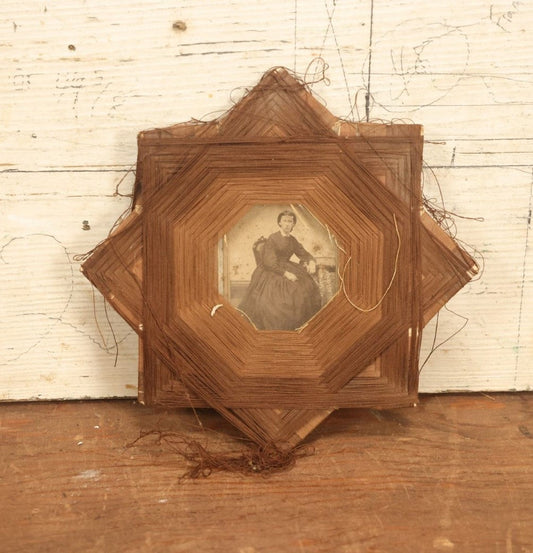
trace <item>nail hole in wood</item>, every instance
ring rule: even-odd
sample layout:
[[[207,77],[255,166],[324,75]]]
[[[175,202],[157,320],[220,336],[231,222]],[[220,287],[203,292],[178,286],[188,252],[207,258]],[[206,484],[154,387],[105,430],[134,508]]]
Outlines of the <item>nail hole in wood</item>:
[[[185,22],[181,20],[180,20],[173,22],[173,29],[180,31],[185,31],[187,28],[187,26]]]

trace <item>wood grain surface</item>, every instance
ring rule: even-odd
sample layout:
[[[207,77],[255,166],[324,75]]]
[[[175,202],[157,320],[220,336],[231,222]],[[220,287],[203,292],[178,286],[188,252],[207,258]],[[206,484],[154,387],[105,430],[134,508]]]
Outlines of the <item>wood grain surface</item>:
[[[284,552],[399,553],[463,552],[468,553],[531,553],[533,549],[533,483],[531,463],[533,452],[532,394],[518,394],[423,396],[418,408],[381,411],[348,409],[334,414],[307,438],[316,454],[299,460],[292,471],[268,477],[215,473],[205,480],[179,481],[186,462],[148,438],[130,449],[125,446],[145,430],[168,430],[207,440],[210,448],[221,451],[242,449],[235,431],[212,411],[199,411],[203,423],[212,430],[207,437],[197,428],[193,414],[186,410],[167,411],[143,407],[129,400],[0,405],[1,510],[0,534],[1,552],[167,552],[280,553]]]
[[[533,4],[522,1],[399,2],[366,0],[251,1],[98,0],[93,2],[5,0],[0,7],[0,145],[0,305],[0,400],[135,396],[138,352],[135,334],[108,308],[79,273],[75,255],[90,250],[106,236],[114,221],[129,206],[129,198],[114,195],[118,184],[120,194],[131,193],[138,131],[195,119],[210,120],[229,109],[269,67],[284,65],[309,81],[313,93],[336,115],[352,120],[409,121],[424,125],[424,194],[441,202],[437,178],[448,209],[468,218],[456,218],[458,238],[480,250],[486,262],[482,278],[462,291],[425,330],[422,360],[434,344],[444,343],[426,363],[420,377],[421,391],[478,390],[527,390],[533,386],[533,286],[533,258],[531,251],[533,80]],[[319,56],[327,63],[326,80],[315,82],[322,75]]]

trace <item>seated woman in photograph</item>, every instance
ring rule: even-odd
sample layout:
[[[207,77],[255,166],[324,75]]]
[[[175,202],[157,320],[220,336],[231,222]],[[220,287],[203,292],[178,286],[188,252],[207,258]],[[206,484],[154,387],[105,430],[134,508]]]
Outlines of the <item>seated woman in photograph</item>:
[[[260,330],[295,330],[302,326],[321,309],[321,298],[319,289],[311,275],[316,270],[315,259],[291,234],[297,220],[294,212],[286,210],[279,214],[277,220],[280,230],[254,245],[254,252],[256,256],[257,266],[252,275],[251,282],[239,307]],[[299,258],[300,264],[289,260],[294,254]]]

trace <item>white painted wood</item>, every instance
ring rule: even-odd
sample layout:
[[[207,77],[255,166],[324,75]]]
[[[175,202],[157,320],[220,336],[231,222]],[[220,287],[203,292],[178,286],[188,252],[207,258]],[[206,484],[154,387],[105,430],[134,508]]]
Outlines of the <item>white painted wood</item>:
[[[533,384],[533,312],[531,236],[531,199],[533,176],[533,5],[524,1],[375,2],[371,0],[218,1],[96,0],[90,2],[9,0],[0,5],[0,186],[0,400],[130,396],[136,395],[137,352],[136,337],[110,308],[107,312],[119,345],[115,368],[116,348],[101,300],[80,273],[72,255],[92,249],[128,205],[128,199],[114,196],[115,186],[135,163],[137,131],[196,118],[210,119],[228,109],[270,66],[285,65],[303,76],[314,58],[321,56],[328,65],[328,81],[309,85],[333,113],[350,118],[366,119],[365,94],[372,94],[367,113],[371,120],[412,120],[425,126],[425,192],[430,197],[439,197],[432,170],[439,180],[449,210],[484,221],[457,219],[458,237],[482,251],[486,267],[483,276],[457,296],[440,316],[437,343],[450,337],[468,317],[468,325],[432,355],[421,373],[421,391],[529,389]],[[432,344],[434,320],[425,333],[422,360]],[[187,23],[185,32],[171,28],[176,19]],[[120,187],[127,194],[133,179],[130,173]]]
[[[0,204],[0,219],[2,226],[0,253],[0,288],[2,292],[2,316],[0,320],[0,399],[26,399],[60,397],[100,397],[132,395],[136,391],[137,355],[137,337],[109,307],[107,317],[103,300],[98,292],[93,293],[92,287],[79,271],[79,264],[73,260],[74,255],[88,251],[107,235],[109,225],[129,204],[129,199],[113,197],[111,193],[118,178],[115,173],[69,173],[52,174],[34,173],[28,174],[20,173],[0,175],[0,187],[3,192]],[[42,188],[43,177],[47,179],[53,189],[48,192],[34,192]],[[89,230],[83,230],[83,221],[88,221]],[[115,367],[117,344],[119,353]]]
[[[450,336],[463,325],[463,316],[469,319],[466,328],[435,352],[422,372],[421,384],[425,390],[496,390],[524,388],[531,384],[531,331],[527,334],[526,327],[531,318],[524,308],[524,298],[531,298],[524,275],[524,254],[528,237],[528,206],[531,195],[532,174],[513,167],[490,168],[461,168],[441,169],[436,172],[441,186],[446,192],[448,209],[472,217],[484,216],[483,222],[457,219],[458,235],[469,244],[474,244],[484,257],[485,267],[481,278],[468,286],[447,305],[455,314],[444,309],[440,316],[437,343]],[[422,355],[424,359],[433,340],[435,320],[426,329]],[[518,382],[525,382],[525,386],[518,386]],[[465,202],[463,198],[470,198],[470,202]]]

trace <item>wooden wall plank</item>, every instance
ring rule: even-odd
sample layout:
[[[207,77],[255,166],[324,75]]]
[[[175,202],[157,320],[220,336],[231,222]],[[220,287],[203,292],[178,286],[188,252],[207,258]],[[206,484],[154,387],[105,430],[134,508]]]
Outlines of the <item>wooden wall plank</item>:
[[[81,274],[74,256],[89,250],[107,235],[110,223],[129,205],[130,199],[111,196],[118,177],[113,173],[56,173],[53,179],[54,193],[31,192],[41,188],[42,173],[27,174],[5,174],[1,176],[2,189],[7,191],[0,201],[0,288],[2,292],[2,316],[0,320],[0,400],[123,396],[135,394],[137,379],[137,337],[110,307],[106,312],[103,299]],[[9,196],[9,192],[25,190],[30,192]],[[117,345],[119,354],[115,365]]]
[[[513,387],[518,360],[528,352],[516,350],[520,333],[523,347],[531,341],[531,335],[524,334],[520,328],[524,323],[523,303],[531,299],[531,286],[527,286],[524,276],[525,252],[527,247],[529,228],[528,214],[532,179],[531,174],[520,169],[505,168],[454,168],[437,170],[436,175],[449,200],[447,207],[450,211],[463,213],[468,217],[483,217],[483,221],[456,218],[458,234],[466,244],[475,245],[484,259],[484,271],[481,278],[469,285],[448,304],[454,313],[442,310],[438,332],[437,343],[451,336],[468,320],[466,327],[434,353],[432,360],[423,370],[421,376],[421,388],[428,391],[445,390],[502,390]],[[422,358],[426,356],[434,337],[434,323],[425,330]],[[472,198],[469,209],[465,210],[458,198]],[[525,380],[531,384],[531,373],[522,364]],[[528,362],[523,357],[520,363]]]
[[[118,364],[101,298],[96,294],[96,320],[90,287],[81,276],[72,255],[90,249],[103,237],[129,201],[112,195],[122,176],[121,193],[130,193],[136,154],[137,131],[195,118],[211,119],[226,110],[271,66],[284,65],[310,80],[321,67],[315,58],[320,55],[328,66],[325,80],[308,85],[333,113],[355,119],[412,120],[425,126],[425,194],[439,199],[436,174],[449,210],[476,219],[457,219],[458,236],[483,253],[486,269],[481,280],[467,287],[450,305],[450,309],[469,319],[468,326],[434,353],[421,373],[421,391],[529,389],[533,384],[532,356],[533,316],[531,238],[533,59],[533,5],[505,0],[431,3],[315,0],[287,2],[261,0],[220,2],[113,0],[85,3],[9,0],[0,6],[0,115],[0,275],[3,317],[0,323],[0,399],[12,399],[134,395],[137,353],[134,335],[110,310],[109,316],[120,342]],[[462,325],[463,319],[444,310],[439,322],[437,343],[449,337]],[[426,331],[422,359],[433,344],[432,326]],[[187,23],[184,32],[171,27],[177,19]],[[92,230],[81,229],[86,219]]]

